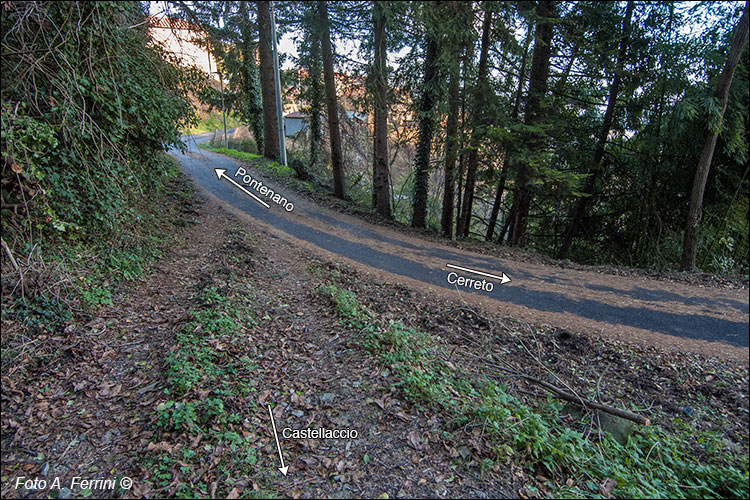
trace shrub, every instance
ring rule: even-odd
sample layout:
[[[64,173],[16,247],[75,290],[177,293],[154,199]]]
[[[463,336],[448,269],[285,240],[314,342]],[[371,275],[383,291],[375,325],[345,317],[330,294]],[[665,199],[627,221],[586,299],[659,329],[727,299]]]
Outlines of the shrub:
[[[168,62],[165,54],[149,44],[144,7],[138,2],[7,2],[2,9],[2,130],[1,145],[4,166],[0,182],[3,205],[17,206],[17,211],[2,210],[4,239],[16,255],[29,257],[35,248],[54,256],[61,245],[100,244],[118,240],[124,228],[138,220],[135,205],[172,173],[159,153],[168,147],[180,145],[180,127],[192,122],[194,114],[187,94],[201,78]],[[141,263],[125,261],[110,263],[137,272]]]

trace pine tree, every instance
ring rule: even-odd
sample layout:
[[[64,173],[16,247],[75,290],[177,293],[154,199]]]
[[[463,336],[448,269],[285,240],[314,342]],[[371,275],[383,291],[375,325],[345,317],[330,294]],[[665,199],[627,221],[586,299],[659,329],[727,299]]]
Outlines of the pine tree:
[[[681,270],[691,270],[695,268],[697,251],[697,244],[704,193],[714,151],[728,101],[729,91],[733,77],[743,51],[748,41],[748,6],[750,2],[746,2],[745,8],[734,34],[725,66],[719,78],[714,96],[719,105],[717,116],[707,124],[704,135],[704,145],[696,169],[691,194],[690,202],[683,240],[683,251],[681,261]]]
[[[374,38],[374,62],[372,66],[372,74],[374,111],[373,180],[373,198],[377,212],[383,217],[391,219],[388,151],[388,129],[387,120],[388,114],[387,97],[388,91],[386,45],[386,29],[388,14],[388,2],[374,2],[372,11]]]
[[[531,155],[539,153],[543,145],[543,136],[533,127],[541,121],[542,99],[546,95],[551,52],[551,45],[554,29],[553,23],[556,16],[555,1],[540,1],[537,12],[539,19],[536,29],[536,40],[533,53],[529,84],[529,89],[525,108],[524,123],[527,127],[523,139]],[[535,169],[528,157],[518,162],[516,169],[516,184],[513,205],[509,216],[510,226],[509,240],[511,245],[522,246],[526,243],[526,230],[532,195],[532,182],[536,176]]]
[[[570,224],[558,253],[558,259],[564,259],[574,238],[577,234],[588,210],[588,206],[594,191],[597,180],[601,173],[605,147],[611,130],[614,113],[624,66],[627,55],[627,49],[630,37],[630,26],[635,3],[631,0],[627,4],[623,22],[622,34],[615,71],[610,87],[606,110],[601,125],[588,179],[583,192],[584,196],[580,197],[576,204]]]
[[[427,2],[423,7],[426,30],[424,43],[425,47],[424,73],[419,108],[419,137],[416,149],[415,170],[415,182],[412,211],[412,220],[411,224],[413,227],[424,228],[426,224],[426,217],[432,140],[436,116],[435,109],[439,97],[438,92],[438,67],[439,47],[437,38],[439,29],[437,20],[438,14],[437,9],[441,7]]]
[[[333,55],[330,38],[327,4],[325,0],[318,0],[318,15],[325,87],[331,154],[333,173],[334,195],[340,199],[345,199],[345,184],[338,111],[335,77],[333,66]]]
[[[482,38],[477,83],[473,97],[472,116],[472,130],[467,162],[466,183],[464,189],[464,194],[461,213],[456,233],[458,237],[467,237],[470,229],[475,182],[479,158],[479,146],[485,132],[484,121],[484,108],[486,104],[488,89],[488,55],[492,22],[492,12],[485,8],[483,21]]]
[[[304,3],[300,7],[299,17],[301,21],[303,35],[297,48],[300,60],[300,64],[306,73],[301,83],[302,87],[299,95],[306,103],[305,109],[309,116],[308,124],[309,130],[309,162],[312,167],[319,165],[322,134],[321,117],[323,113],[325,95],[322,72],[322,59],[318,21],[317,8]]]
[[[452,16],[451,25],[451,33],[447,39],[450,49],[448,53],[448,77],[449,81],[447,98],[448,102],[448,112],[446,126],[444,177],[444,186],[441,219],[441,233],[448,238],[452,238],[454,203],[456,194],[455,183],[457,174],[456,170],[459,148],[459,127],[461,70],[462,53],[466,52],[473,30],[467,28],[473,17],[470,4],[461,2],[452,2],[449,11]]]

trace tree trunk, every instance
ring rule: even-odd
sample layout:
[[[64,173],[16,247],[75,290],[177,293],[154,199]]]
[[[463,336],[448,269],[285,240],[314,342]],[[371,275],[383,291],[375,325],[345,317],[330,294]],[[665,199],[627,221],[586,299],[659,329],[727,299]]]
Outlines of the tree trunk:
[[[534,125],[541,121],[541,103],[547,89],[551,51],[551,44],[554,28],[552,19],[556,16],[555,1],[543,1],[539,3],[538,12],[539,21],[536,28],[535,43],[530,74],[529,87],[524,119],[525,125]],[[513,204],[509,217],[509,240],[511,245],[522,246],[526,243],[526,230],[532,195],[531,190],[531,182],[536,176],[536,168],[527,161],[522,161],[517,165],[516,185]],[[528,145],[529,150],[532,154],[544,145],[539,133],[526,133],[522,142]]]
[[[458,236],[458,230],[461,218],[463,185],[466,157],[466,152],[464,148],[464,135],[466,124],[467,92],[468,94],[467,86],[469,67],[472,61],[470,56],[473,52],[473,43],[468,40],[465,46],[462,66],[463,75],[462,80],[463,82],[461,94],[461,111],[459,147],[459,161],[457,177],[456,202],[456,212],[455,216],[456,226],[456,236]]]
[[[478,166],[478,151],[484,131],[483,127],[484,105],[487,93],[487,74],[490,31],[492,22],[492,12],[485,9],[483,27],[477,83],[472,110],[472,131],[468,156],[466,179],[461,215],[456,236],[467,237],[470,229],[475,180],[476,173]]]
[[[727,103],[730,88],[735,71],[745,46],[748,41],[748,3],[747,1],[742,16],[733,36],[726,64],[719,78],[714,96],[720,104],[720,108],[716,129],[711,128],[710,119],[704,134],[704,146],[697,165],[691,195],[683,242],[683,250],[681,264],[681,270],[694,270],[697,252],[697,243],[702,209],[703,197],[714,151]]]
[[[583,192],[588,196],[580,197],[577,201],[573,216],[558,253],[558,259],[565,259],[573,240],[580,230],[581,222],[586,218],[589,203],[594,192],[596,181],[602,170],[602,162],[606,144],[611,128],[625,60],[629,41],[631,20],[634,7],[634,0],[629,0],[627,5],[623,23],[623,32],[618,53],[614,77],[610,87],[607,106],[603,119],[594,153],[591,169]]]
[[[452,239],[453,214],[455,191],[456,162],[458,155],[458,134],[460,78],[460,64],[458,56],[458,49],[454,53],[455,57],[451,62],[448,96],[449,108],[446,126],[446,147],[444,187],[441,222],[442,235]]]
[[[306,33],[310,48],[307,83],[308,90],[307,95],[310,111],[310,166],[314,167],[318,165],[320,157],[320,151],[322,135],[321,124],[321,118],[323,107],[323,92],[321,79],[322,67],[321,57],[320,38],[315,27],[315,19],[309,21],[311,25]]]
[[[497,184],[495,198],[491,213],[485,240],[490,241],[492,240],[507,180],[508,162],[511,156],[510,145],[506,145],[504,159],[500,177]],[[510,122],[515,123],[518,118],[522,93],[525,82],[526,68],[528,60],[528,52],[534,32],[533,26],[533,22],[530,22],[527,35],[524,44],[524,49],[520,71],[518,84],[514,101],[514,107],[511,114]],[[505,224],[498,242],[502,244],[502,238],[508,226]]]
[[[648,238],[651,233],[651,223],[655,208],[655,199],[658,169],[650,168],[648,177],[646,202],[640,205],[638,220],[643,221],[634,252],[639,262],[643,263],[646,247],[648,243]],[[661,164],[664,147],[662,122],[664,113],[666,94],[667,73],[662,69],[671,67],[670,51],[664,51],[659,57],[659,72],[662,73],[659,99],[658,103],[656,132],[657,144],[656,149],[652,152],[656,165]],[[669,3],[669,20],[665,31],[670,34],[670,42],[673,31],[674,9],[674,3]],[[645,178],[645,170],[641,175]]]
[[[278,159],[280,153],[279,148],[278,121],[276,111],[276,94],[272,48],[269,1],[257,1],[258,12],[257,21],[258,20],[260,73],[263,113],[264,135],[264,156],[270,159]]]
[[[416,151],[415,166],[415,186],[413,202],[412,227],[424,228],[426,224],[426,218],[431,150],[431,146],[434,130],[436,96],[437,76],[438,42],[433,35],[428,34],[426,41],[426,50],[423,86],[420,107],[419,137]],[[427,3],[426,9],[431,8]]]
[[[495,197],[485,238],[485,241],[491,241],[493,237],[497,219],[498,216],[503,194],[505,189],[505,185],[507,178],[507,164],[505,159],[504,159],[500,177],[497,184]]]
[[[388,115],[387,100],[388,87],[387,76],[386,41],[387,2],[373,2],[374,53],[373,74],[374,100],[374,147],[373,170],[375,208],[380,216],[391,219],[388,154],[387,145],[388,136],[387,127],[387,119]]]
[[[245,95],[243,101],[245,108],[244,115],[249,123],[249,128],[255,140],[258,152],[263,151],[264,145],[263,112],[261,93],[258,81],[258,70],[253,42],[254,35],[249,6],[247,1],[241,1],[239,7],[242,23],[240,23],[242,59],[242,91]]]
[[[333,173],[334,195],[341,199],[345,199],[345,191],[344,176],[337,99],[333,65],[333,58],[331,44],[326,1],[318,0],[319,26],[320,30],[324,77],[330,140]]]

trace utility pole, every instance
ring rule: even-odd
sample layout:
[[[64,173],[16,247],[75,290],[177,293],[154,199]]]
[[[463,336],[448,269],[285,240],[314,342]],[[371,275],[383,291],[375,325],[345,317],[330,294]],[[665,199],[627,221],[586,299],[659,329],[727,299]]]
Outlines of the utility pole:
[[[227,133],[226,118],[224,98],[223,79],[221,72],[215,72],[219,77],[221,93],[221,101],[222,111],[224,138],[224,149],[228,149]]]
[[[279,159],[282,164],[286,166],[287,162],[285,142],[285,133],[283,112],[280,82],[277,41],[275,22],[275,17],[273,7],[273,2],[269,2],[270,19],[273,55],[274,73],[274,78],[276,90],[276,101],[279,139]]]

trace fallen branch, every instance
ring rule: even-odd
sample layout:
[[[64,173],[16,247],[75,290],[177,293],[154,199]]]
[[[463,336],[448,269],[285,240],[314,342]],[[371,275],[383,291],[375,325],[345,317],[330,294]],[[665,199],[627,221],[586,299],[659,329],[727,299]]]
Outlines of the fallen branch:
[[[484,349],[487,358],[469,353],[465,353],[492,369],[503,372],[507,376],[524,379],[547,390],[553,397],[580,405],[584,408],[594,409],[647,426],[651,424],[650,419],[629,411],[620,409],[585,398],[579,395],[569,387],[570,392],[540,379],[511,368],[483,345],[472,337],[464,334],[459,330],[462,337],[477,346]],[[495,323],[483,317],[469,306],[452,309],[468,311],[491,324]],[[556,377],[538,358],[534,356],[524,344],[523,346],[527,353],[552,375]],[[534,336],[534,331],[529,324],[522,322]],[[597,392],[599,383],[597,381]]]
[[[551,393],[553,397],[577,404],[585,408],[595,409],[647,426],[651,424],[650,419],[626,410],[621,409],[593,401],[570,393],[554,385],[532,376],[498,366],[495,367],[507,373],[511,376],[521,378],[542,387]]]
[[[4,239],[0,238],[0,244],[5,251],[11,263],[14,268],[18,273],[21,286],[21,291],[22,299],[24,296],[24,277],[23,273],[17,263],[11,251],[11,250],[7,244]]]

